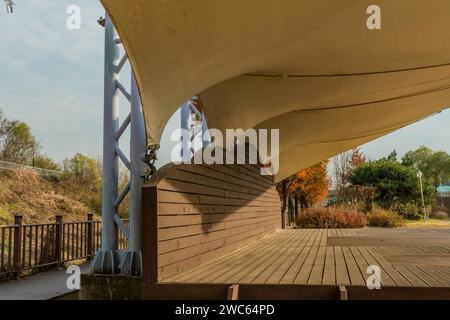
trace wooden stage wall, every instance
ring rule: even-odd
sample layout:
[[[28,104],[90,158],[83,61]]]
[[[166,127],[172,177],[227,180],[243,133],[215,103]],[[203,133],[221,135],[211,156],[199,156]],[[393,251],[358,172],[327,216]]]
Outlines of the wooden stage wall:
[[[257,165],[204,165],[184,164],[179,166],[168,165],[160,169],[143,190],[143,244],[144,282],[154,283],[198,265],[205,261],[227,253],[259,239],[281,228],[281,220],[280,199],[270,176],[261,176]]]

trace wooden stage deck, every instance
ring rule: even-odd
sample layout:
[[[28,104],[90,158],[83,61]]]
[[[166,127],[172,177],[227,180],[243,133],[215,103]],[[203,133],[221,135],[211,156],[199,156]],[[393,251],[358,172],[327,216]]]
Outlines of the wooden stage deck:
[[[406,228],[390,229],[365,228],[363,229],[332,229],[326,230],[302,229],[280,230],[252,244],[164,280],[163,283],[216,284],[277,284],[365,286],[367,276],[366,271],[369,265],[378,265],[381,269],[381,286],[396,287],[450,287],[450,229],[410,229]]]

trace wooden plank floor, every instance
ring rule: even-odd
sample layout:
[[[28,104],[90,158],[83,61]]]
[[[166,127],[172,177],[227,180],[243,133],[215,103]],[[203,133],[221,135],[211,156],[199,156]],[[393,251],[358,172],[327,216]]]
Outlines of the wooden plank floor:
[[[391,229],[366,228],[362,229],[331,229],[327,230],[305,229],[280,230],[252,244],[164,280],[161,282],[175,283],[276,284],[351,285],[364,286],[368,276],[366,272],[369,265],[378,265],[381,270],[381,284],[387,286],[450,287],[450,229],[411,229],[405,228]]]

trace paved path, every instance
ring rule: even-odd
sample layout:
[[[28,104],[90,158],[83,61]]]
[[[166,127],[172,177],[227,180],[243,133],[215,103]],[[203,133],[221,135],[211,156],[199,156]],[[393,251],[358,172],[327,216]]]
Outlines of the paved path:
[[[46,300],[65,293],[72,291],[67,288],[66,283],[67,279],[70,275],[66,273],[66,269],[58,271],[48,271],[35,274],[20,280],[13,280],[4,282],[0,282],[0,300]],[[89,272],[89,264],[80,265],[82,273]]]

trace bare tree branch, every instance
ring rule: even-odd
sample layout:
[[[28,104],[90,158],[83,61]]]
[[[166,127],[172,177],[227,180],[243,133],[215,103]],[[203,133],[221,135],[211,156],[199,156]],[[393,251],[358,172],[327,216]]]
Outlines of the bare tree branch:
[[[15,3],[14,4],[13,0],[4,0],[4,1],[6,5],[6,9],[8,14],[10,14],[14,13],[14,9]]]

